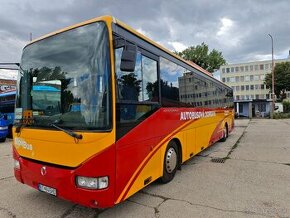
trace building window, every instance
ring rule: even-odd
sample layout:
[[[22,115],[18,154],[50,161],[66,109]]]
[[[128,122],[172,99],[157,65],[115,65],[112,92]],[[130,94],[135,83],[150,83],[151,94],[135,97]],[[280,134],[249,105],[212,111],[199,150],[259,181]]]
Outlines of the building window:
[[[259,85],[257,83],[255,86],[255,90],[259,90]]]
[[[265,75],[260,75],[260,79],[263,80],[265,79]]]
[[[222,82],[225,82],[227,80],[224,78],[222,78]]]
[[[229,76],[227,79],[226,77],[226,81],[229,82],[230,80]]]
[[[244,82],[244,76],[241,76],[240,79],[241,82]]]
[[[269,94],[266,94],[266,99],[269,99]]]
[[[250,76],[245,76],[245,81],[250,81]]]
[[[265,85],[263,83],[261,86],[262,91],[263,90],[265,89]]]
[[[230,77],[230,82],[235,82],[235,77]]]
[[[237,92],[238,91],[240,90],[240,86],[236,86],[235,88]]]
[[[258,69],[258,65],[255,65],[255,71],[259,70]]]
[[[241,77],[237,76],[235,78],[236,83],[237,82],[239,82],[239,78]]]
[[[249,66],[245,66],[245,71],[247,72],[249,70]]]
[[[244,85],[241,86],[241,91],[244,91]]]
[[[259,95],[256,95],[256,99],[259,99]]]
[[[229,73],[230,72],[230,68],[226,68],[226,72]]]
[[[250,75],[250,81],[253,81],[254,80],[254,76],[252,75]]]
[[[253,90],[254,90],[254,85],[250,85],[250,89]]]
[[[253,65],[250,65],[250,71],[253,71]]]
[[[244,72],[244,66],[241,66],[240,69],[241,72]]]
[[[249,90],[249,85],[246,85],[246,90]]]
[[[259,81],[259,75],[254,75],[254,81]]]
[[[239,72],[239,67],[235,67],[235,72]]]
[[[225,73],[225,68],[222,68],[222,73]]]
[[[264,70],[264,65],[262,64],[260,64],[260,70]]]
[[[234,71],[234,67],[231,67],[231,71],[233,74]]]

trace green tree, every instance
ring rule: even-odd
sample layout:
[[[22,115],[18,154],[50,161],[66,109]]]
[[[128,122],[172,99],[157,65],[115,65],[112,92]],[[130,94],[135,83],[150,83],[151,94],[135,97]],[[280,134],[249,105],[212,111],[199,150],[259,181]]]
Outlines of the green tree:
[[[279,63],[275,64],[274,73],[274,80],[275,90],[274,89],[275,94],[277,97],[277,99],[282,101],[282,100],[286,98],[286,94],[285,93],[286,91],[290,91],[290,62],[281,62],[283,63]],[[271,74],[267,74],[265,78],[265,82],[266,86],[270,88],[272,94],[272,74],[270,73]]]
[[[191,46],[187,48],[181,52],[174,52],[178,55],[187,60],[189,60],[193,62],[208,71],[212,73],[222,65],[226,64],[226,61],[223,56],[222,53],[215,49],[209,51],[208,45],[203,42],[201,45],[193,46]]]

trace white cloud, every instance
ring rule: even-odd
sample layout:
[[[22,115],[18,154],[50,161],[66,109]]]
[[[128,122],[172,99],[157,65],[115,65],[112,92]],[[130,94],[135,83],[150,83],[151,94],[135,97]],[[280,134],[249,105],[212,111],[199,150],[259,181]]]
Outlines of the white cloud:
[[[27,42],[21,40],[14,35],[10,33],[3,31],[0,30],[0,52],[1,50],[0,57],[0,62],[20,62],[20,58],[21,54],[23,48]]]
[[[256,54],[258,55],[254,55],[253,58],[254,60],[259,61],[267,60],[271,60],[272,56],[271,54],[261,55],[263,54]]]
[[[141,28],[139,28],[135,30],[137,30],[137,32],[138,32],[149,38],[151,38],[150,34],[148,34],[150,33],[146,31]]]
[[[176,52],[177,51],[180,52],[186,49],[187,47],[187,46],[180,42],[179,42],[173,41],[175,42],[168,42],[168,44],[172,46]]]
[[[217,33],[218,36],[220,36],[228,34],[231,30],[233,26],[234,23],[233,22],[231,19],[225,17],[221,19],[221,24],[222,24],[218,32]]]
[[[262,1],[220,1],[199,1],[195,0],[178,2],[165,0],[155,1],[151,0],[141,1],[136,4],[131,0],[115,1],[111,0],[103,1],[87,1],[65,0],[60,4],[55,0],[50,1],[38,0],[8,0],[1,3],[0,24],[1,28],[0,39],[0,62],[8,61],[19,62],[21,50],[25,43],[18,45],[17,39],[29,41],[29,33],[33,32],[33,38],[78,22],[106,14],[110,14],[133,27],[143,34],[170,49],[182,50],[182,45],[194,46],[204,42],[211,48],[221,51],[228,62],[241,62],[254,59],[256,54],[270,54],[268,34],[270,30],[275,38],[275,54],[278,58],[282,52],[289,49],[289,40],[290,28],[284,28],[290,25],[290,19],[285,19],[285,15],[290,11],[290,3],[286,0],[277,1],[271,0],[266,4]],[[6,43],[14,38],[11,44]],[[279,11],[279,13],[270,13],[274,11]]]
[[[216,34],[218,40],[223,46],[228,47],[235,47],[239,45],[240,45],[240,43],[242,35],[238,30],[237,26],[234,21],[226,17],[224,17],[220,19],[220,23],[221,25],[217,33]]]

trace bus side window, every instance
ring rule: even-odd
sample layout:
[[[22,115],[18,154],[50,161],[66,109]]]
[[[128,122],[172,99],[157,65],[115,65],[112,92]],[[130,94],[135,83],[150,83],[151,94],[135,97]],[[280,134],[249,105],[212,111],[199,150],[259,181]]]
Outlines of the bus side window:
[[[115,49],[115,62],[117,90],[117,118],[119,123],[135,122],[141,117],[152,110],[152,107],[146,107],[147,103],[158,102],[158,95],[157,66],[157,61],[154,60],[145,56],[139,51],[137,53],[135,71],[133,72],[125,72],[120,70],[120,66],[121,56],[123,48]]]

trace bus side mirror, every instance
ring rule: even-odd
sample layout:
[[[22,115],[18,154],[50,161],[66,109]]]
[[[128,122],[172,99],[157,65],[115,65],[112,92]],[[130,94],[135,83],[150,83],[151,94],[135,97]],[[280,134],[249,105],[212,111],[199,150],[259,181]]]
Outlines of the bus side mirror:
[[[137,47],[135,45],[127,44],[126,44],[123,50],[121,58],[120,69],[121,71],[130,72],[134,72],[135,68],[136,59],[137,53]]]

